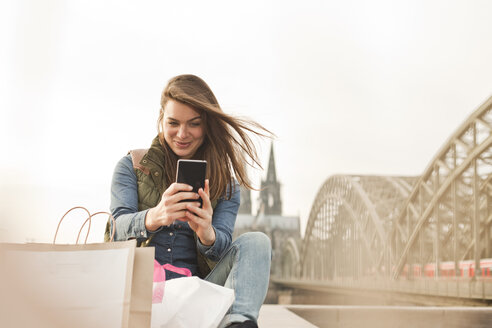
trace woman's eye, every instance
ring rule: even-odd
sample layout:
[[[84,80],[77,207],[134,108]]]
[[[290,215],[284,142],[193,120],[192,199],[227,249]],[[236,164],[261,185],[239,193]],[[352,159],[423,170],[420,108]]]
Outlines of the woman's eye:
[[[192,127],[197,127],[201,125],[201,123],[199,122],[194,122],[190,124]]]
[[[178,126],[178,123],[176,122],[168,122],[169,125],[174,126]]]

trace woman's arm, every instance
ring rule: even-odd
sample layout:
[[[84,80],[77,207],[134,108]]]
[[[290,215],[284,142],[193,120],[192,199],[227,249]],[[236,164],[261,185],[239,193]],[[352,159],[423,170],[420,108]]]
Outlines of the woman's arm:
[[[137,180],[130,154],[120,160],[117,164],[114,171],[111,186],[111,198],[110,209],[116,221],[116,230],[114,240],[121,241],[131,239],[140,239],[144,240],[148,238],[148,233],[145,227],[145,218],[148,210],[138,211],[138,203]]]

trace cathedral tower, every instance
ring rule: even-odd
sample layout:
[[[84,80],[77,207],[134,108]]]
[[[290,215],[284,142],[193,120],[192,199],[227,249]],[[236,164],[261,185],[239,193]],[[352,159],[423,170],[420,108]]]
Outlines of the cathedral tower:
[[[268,167],[267,171],[266,180],[262,180],[261,184],[260,199],[260,210],[266,215],[282,215],[282,203],[280,193],[280,184],[277,180],[275,163],[274,154],[273,142],[272,141],[270,152]]]

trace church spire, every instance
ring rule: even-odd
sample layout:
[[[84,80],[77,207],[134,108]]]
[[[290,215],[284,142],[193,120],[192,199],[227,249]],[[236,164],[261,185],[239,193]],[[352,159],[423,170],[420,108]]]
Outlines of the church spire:
[[[276,215],[282,215],[282,203],[280,195],[280,184],[277,180],[274,152],[273,141],[271,144],[269,160],[266,178],[261,184],[260,199],[261,204],[260,208],[262,208],[265,215],[273,214]]]
[[[273,143],[272,141],[271,146],[269,158],[269,162],[268,166],[266,182],[269,183],[275,183],[277,182],[276,171],[274,153]]]

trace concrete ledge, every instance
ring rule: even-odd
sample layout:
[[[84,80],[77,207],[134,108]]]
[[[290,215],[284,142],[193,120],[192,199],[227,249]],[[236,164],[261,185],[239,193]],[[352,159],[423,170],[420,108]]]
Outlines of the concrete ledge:
[[[474,279],[446,279],[436,280],[432,278],[424,278],[412,280],[405,280],[391,281],[371,279],[347,280],[340,279],[331,281],[317,280],[287,279],[282,279],[274,277],[270,279],[274,284],[288,288],[308,290],[320,292],[327,292],[332,293],[337,291],[345,293],[354,293],[358,294],[373,293],[380,294],[384,293],[393,294],[407,294],[410,299],[412,295],[421,296],[455,298],[463,300],[469,300],[476,303],[480,302],[484,305],[492,302],[492,279],[488,278]]]
[[[309,321],[316,326],[322,328],[326,327],[347,328],[370,328],[374,327],[383,328],[409,328],[413,327],[428,328],[468,327],[479,328],[492,327],[492,308],[488,307],[417,307],[385,306],[313,306],[291,305],[283,307],[289,310]]]
[[[316,326],[290,311],[283,306],[279,305],[263,305],[260,310],[258,321],[259,328],[316,328]]]

